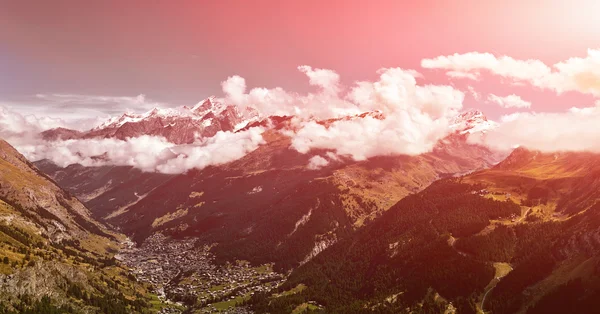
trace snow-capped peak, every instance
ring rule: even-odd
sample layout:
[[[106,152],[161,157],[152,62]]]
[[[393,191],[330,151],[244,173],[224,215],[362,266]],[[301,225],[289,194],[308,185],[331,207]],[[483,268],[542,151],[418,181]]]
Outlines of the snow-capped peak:
[[[125,113],[119,117],[115,116],[108,119],[107,121],[100,125],[95,128],[95,129],[99,129],[110,128],[119,127],[128,122],[135,122],[140,120],[142,115],[141,115],[128,112],[126,113]]]
[[[127,123],[131,123],[140,122],[147,119],[152,118],[158,118],[181,117],[189,117],[193,116],[193,115],[189,108],[184,107],[172,108],[155,108],[142,114],[129,113],[125,113],[119,117],[113,117],[108,120],[99,126],[94,129],[117,128],[122,126]]]
[[[498,124],[495,122],[487,119],[487,118],[481,111],[477,110],[470,110],[460,114],[455,118],[450,126],[451,129],[456,131],[461,134],[472,133],[484,133],[491,129],[496,128]]]
[[[143,120],[144,119],[152,117],[168,118],[169,117],[190,117],[193,115],[190,109],[184,106],[183,107],[167,108],[155,108],[149,111],[142,115]]]
[[[127,123],[137,123],[152,119],[163,119],[165,123],[170,123],[180,118],[189,118],[201,122],[202,127],[208,127],[212,125],[212,120],[215,119],[219,120],[226,119],[233,123],[234,131],[244,127],[248,124],[258,119],[258,112],[247,107],[243,113],[239,111],[236,107],[230,105],[228,106],[218,101],[214,95],[201,101],[191,108],[187,106],[176,107],[172,108],[154,108],[142,114],[137,114],[129,112],[120,116],[112,117],[94,129],[95,130],[119,128]]]
[[[217,115],[224,111],[228,107],[221,103],[217,101],[215,96],[211,96],[196,104],[191,110],[196,114],[202,116],[208,113],[208,112],[212,112]]]

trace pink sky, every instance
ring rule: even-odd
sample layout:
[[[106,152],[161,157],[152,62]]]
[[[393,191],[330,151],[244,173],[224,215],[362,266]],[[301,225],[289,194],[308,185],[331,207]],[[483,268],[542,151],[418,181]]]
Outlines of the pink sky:
[[[154,101],[171,105],[192,104],[209,95],[222,95],[220,83],[231,75],[243,75],[249,87],[281,87],[291,91],[305,92],[313,89],[296,67],[304,64],[336,71],[345,85],[350,85],[356,80],[374,80],[380,67],[399,67],[416,70],[424,74],[423,83],[450,84],[463,91],[470,85],[485,98],[489,94],[504,96],[514,93],[530,103],[532,111],[563,111],[574,106],[592,106],[595,98],[576,92],[558,93],[529,85],[516,86],[497,76],[485,75],[478,81],[448,79],[444,70],[422,69],[421,59],[474,51],[505,55],[518,59],[538,59],[549,65],[574,57],[586,57],[588,48],[600,48],[600,20],[593,13],[600,11],[600,6],[593,1],[509,1],[188,1],[168,2],[102,1],[98,2],[64,1],[41,2],[17,1],[0,3],[0,101],[16,109],[35,111],[36,106],[53,106],[36,98],[36,94],[66,94],[134,97],[141,94]],[[516,111],[467,96],[464,106],[479,108],[493,118]]]
[[[295,115],[297,125],[290,134],[292,147],[303,154],[319,148],[360,161],[374,156],[400,154],[416,155],[429,151],[453,130],[458,113],[469,108],[480,109],[498,124],[488,122],[486,132],[469,135],[469,141],[506,151],[518,146],[544,151],[600,151],[600,18],[600,2],[558,0],[358,1],[71,1],[17,1],[0,3],[0,137],[7,138],[31,159],[51,158],[64,162],[111,150],[118,156],[112,162],[129,162],[136,159],[122,152],[141,153],[140,160],[162,162],[160,151],[174,145],[161,137],[141,137],[120,141],[111,139],[47,142],[39,139],[39,131],[62,126],[86,130],[126,111],[143,112],[155,107],[191,106],[211,95],[244,110],[252,108],[262,115]],[[198,141],[191,149],[198,153],[198,159],[175,158],[186,163],[178,171],[208,165],[205,156],[222,157],[224,148],[236,148],[230,158],[238,158],[263,143],[262,128],[237,132],[226,132],[208,142]],[[313,120],[352,115],[378,110],[383,119],[340,120],[326,127]]]

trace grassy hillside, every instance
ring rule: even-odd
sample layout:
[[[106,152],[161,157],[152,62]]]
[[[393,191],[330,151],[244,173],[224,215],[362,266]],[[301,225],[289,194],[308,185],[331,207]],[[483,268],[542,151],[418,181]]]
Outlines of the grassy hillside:
[[[89,217],[89,211],[75,198],[55,185],[53,181],[41,173],[5,142],[0,141],[0,313],[151,313],[150,287],[137,283],[134,277],[127,270],[116,263],[114,256],[120,246],[119,241],[123,236],[109,231],[102,225]]]

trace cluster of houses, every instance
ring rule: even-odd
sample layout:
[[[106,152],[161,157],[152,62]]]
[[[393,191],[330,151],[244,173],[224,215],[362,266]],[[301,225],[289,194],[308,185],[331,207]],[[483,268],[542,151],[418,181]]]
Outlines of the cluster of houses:
[[[154,286],[159,297],[166,301],[179,302],[179,306],[184,304],[200,306],[209,313],[221,311],[214,306],[220,302],[246,299],[259,292],[268,292],[283,283],[285,276],[273,271],[271,265],[264,265],[260,267],[253,267],[246,262],[239,261],[234,264],[216,265],[209,246],[199,245],[196,239],[175,240],[158,233],[145,240],[141,246],[137,247],[132,243],[128,243],[117,257],[122,263],[131,268],[139,281],[148,282]],[[163,309],[165,314],[174,313],[175,309]],[[232,307],[226,312],[235,311],[239,310]]]

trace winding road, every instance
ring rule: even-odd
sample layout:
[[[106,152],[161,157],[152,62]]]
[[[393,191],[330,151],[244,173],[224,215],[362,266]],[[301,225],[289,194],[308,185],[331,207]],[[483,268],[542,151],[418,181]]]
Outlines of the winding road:
[[[486,292],[484,294],[481,302],[479,306],[480,312],[485,314],[484,306],[486,298],[490,291],[494,289],[501,279],[510,273],[513,269],[511,265],[507,263],[502,263],[498,262],[493,264],[496,271],[495,276],[490,282],[486,288]]]

